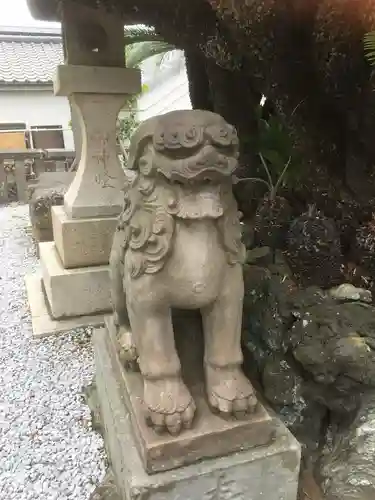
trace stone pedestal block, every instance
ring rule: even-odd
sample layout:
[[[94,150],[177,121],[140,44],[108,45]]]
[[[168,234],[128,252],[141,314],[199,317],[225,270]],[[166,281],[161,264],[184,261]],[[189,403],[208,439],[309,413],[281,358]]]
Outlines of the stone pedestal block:
[[[197,463],[179,467],[169,471],[147,474],[144,467],[133,436],[130,416],[124,400],[124,390],[113,365],[113,360],[108,343],[108,330],[98,328],[94,333],[94,345],[96,365],[96,385],[102,426],[110,462],[119,499],[126,500],[203,500],[296,500],[298,484],[300,460],[300,446],[281,422],[273,418],[269,423],[272,430],[273,439],[265,444],[221,457],[204,459]]]
[[[54,242],[45,242],[39,244],[40,257],[43,279],[43,284],[48,301],[52,317],[56,319],[97,314],[111,310],[110,299],[109,266],[100,266],[72,269],[65,269],[57,252]]]
[[[113,239],[113,235],[116,228],[117,218],[101,218],[79,219],[73,219],[68,216],[62,206],[57,206],[52,208],[52,212],[53,234],[56,247],[62,262],[66,269],[81,267],[104,265],[108,264]]]

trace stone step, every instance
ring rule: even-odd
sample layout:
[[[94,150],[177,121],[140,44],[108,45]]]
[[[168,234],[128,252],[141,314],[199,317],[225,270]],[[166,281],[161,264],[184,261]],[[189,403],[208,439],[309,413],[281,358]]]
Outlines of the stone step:
[[[109,266],[105,265],[103,266],[87,267],[71,269],[65,269],[57,251],[54,242],[44,242],[39,244],[39,249],[44,288],[50,309],[51,316],[56,319],[90,315],[108,312],[111,310],[110,296],[110,287]]]
[[[51,317],[44,290],[43,291],[42,277],[41,272],[26,275],[25,280],[27,294],[32,324],[33,338],[42,338],[67,332],[80,328],[93,327],[104,326],[104,315],[100,314],[70,318],[60,320],[56,320]]]

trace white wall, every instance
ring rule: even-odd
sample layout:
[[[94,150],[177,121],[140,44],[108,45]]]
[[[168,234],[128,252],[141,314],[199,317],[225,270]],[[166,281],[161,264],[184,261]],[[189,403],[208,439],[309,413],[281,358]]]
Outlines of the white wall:
[[[69,127],[69,122],[71,119],[69,103],[67,97],[56,97],[51,90],[2,90],[0,92],[0,122],[17,122],[26,123],[28,127],[33,126],[56,125],[61,125],[64,130],[64,140],[66,149],[74,149],[73,134]]]
[[[151,117],[171,111],[185,109],[191,109],[191,104],[189,94],[188,81],[186,71],[184,55],[182,51],[177,50],[169,52],[160,62],[160,57],[156,56],[145,61],[142,65],[142,82],[149,88],[141,96],[138,100],[138,119],[142,121]]]
[[[175,110],[187,109],[191,109],[191,105],[187,77],[185,71],[181,71],[180,74],[172,76],[162,84],[151,90],[144,93],[138,101],[138,114],[140,121],[144,120],[150,117],[160,114]]]

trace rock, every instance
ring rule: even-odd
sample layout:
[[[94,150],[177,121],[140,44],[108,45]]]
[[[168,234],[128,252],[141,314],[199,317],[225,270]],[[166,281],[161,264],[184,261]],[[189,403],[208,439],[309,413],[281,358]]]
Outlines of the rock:
[[[271,264],[273,260],[273,257],[272,252],[270,248],[265,246],[266,247],[258,247],[252,248],[246,252],[246,262],[249,264],[263,264],[261,265]]]
[[[292,352],[294,357],[312,377],[315,382],[322,385],[326,390],[329,386],[342,396],[356,396],[360,385],[375,386],[375,358],[373,350],[375,346],[375,328],[374,319],[375,309],[371,306],[359,302],[345,303],[336,303],[327,299],[326,303],[309,307],[293,325],[289,332]],[[331,394],[326,404],[331,408],[334,403]]]
[[[287,249],[286,254],[290,265],[294,273],[300,284],[306,287],[314,285],[324,288],[328,288],[343,283],[343,265],[344,261],[342,253],[340,237],[335,220],[326,217],[323,213],[318,211],[312,205],[308,212],[297,218],[291,223],[287,238]]]
[[[324,500],[322,493],[319,487],[314,478],[313,471],[308,468],[301,473],[299,487],[299,493],[298,500]]]
[[[265,395],[268,401],[277,406],[287,406],[297,404],[302,395],[301,391],[303,383],[302,379],[290,365],[287,361],[278,355],[274,355],[269,357],[265,362],[262,377],[262,384],[265,389]]]
[[[245,266],[244,334],[246,372],[259,382],[260,391],[279,416],[303,445],[304,462],[312,464],[317,472],[316,481],[320,478],[319,468],[324,466],[325,489],[327,495],[323,500],[367,500],[375,498],[375,438],[371,433],[375,426],[375,307],[368,303],[369,295],[367,291],[347,285],[326,292],[316,286],[303,289],[297,286],[281,253],[276,253],[274,263],[264,267],[252,265]],[[349,461],[358,475],[351,474],[349,465],[345,464],[345,449],[349,449]],[[374,394],[373,403],[369,402],[367,394]],[[365,429],[369,430],[364,438]]]
[[[321,465],[321,472],[323,479],[324,500],[373,500],[375,496],[375,392],[372,391],[363,398],[360,409],[352,422],[337,432],[333,439],[331,446],[327,446]]]
[[[282,320],[279,315],[278,306],[270,289],[272,276],[269,270],[265,268],[257,266],[245,266],[244,276],[245,280],[244,314],[243,321],[243,327],[246,332],[245,337],[245,341],[249,349],[272,351],[281,348],[281,344],[283,335],[282,328]]]
[[[337,300],[342,301],[359,301],[368,303],[372,303],[372,295],[371,291],[362,288],[358,288],[350,284],[345,283],[337,287],[332,289],[328,292],[330,296]]]
[[[247,349],[245,355],[246,363],[245,368],[252,380],[258,380],[267,400],[301,443],[312,453],[318,448],[321,438],[321,426],[326,410],[318,403],[305,397],[305,382],[288,350],[288,330],[294,321],[293,312],[298,316],[299,310],[312,302],[320,301],[324,295],[320,289],[311,291],[303,297],[291,278],[291,273],[281,253],[276,251],[275,263],[266,268],[258,266],[245,266],[245,294],[243,323],[244,327],[244,342]]]

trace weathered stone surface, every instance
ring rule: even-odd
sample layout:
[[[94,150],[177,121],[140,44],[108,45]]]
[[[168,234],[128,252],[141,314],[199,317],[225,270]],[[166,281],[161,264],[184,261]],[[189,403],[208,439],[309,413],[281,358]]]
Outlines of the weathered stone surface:
[[[204,372],[205,393],[211,408],[228,417],[234,417],[255,411],[257,404],[254,388],[242,371],[241,326],[244,289],[242,265],[245,259],[245,248],[241,240],[242,232],[237,204],[232,191],[231,177],[238,165],[239,144],[236,130],[219,115],[207,111],[181,110],[155,117],[143,122],[131,139],[127,168],[135,170],[136,179],[125,192],[124,206],[115,235],[110,261],[112,284],[112,298],[118,330],[131,330],[139,356],[139,366],[143,379],[143,402],[149,423],[158,433],[163,429],[174,435],[192,427],[197,404],[187,386],[187,381],[181,373],[181,358],[176,349],[176,333],[172,320],[172,309],[200,310],[205,343]],[[195,350],[194,343],[186,349]]]
[[[124,392],[117,375],[112,371],[111,358],[107,348],[106,329],[99,329],[94,332],[94,344],[96,364],[96,382],[101,411],[102,426],[109,458],[120,497],[124,500],[174,500],[178,499],[201,500],[219,499],[224,500],[296,500],[299,472],[300,448],[297,442],[280,422],[276,421],[275,438],[270,444],[216,459],[205,460],[198,464],[186,466],[173,470],[149,475],[145,472],[130,429],[130,422],[124,399]]]
[[[71,268],[102,265],[108,264],[113,237],[117,223],[117,218],[109,218],[72,219],[68,216],[62,206],[57,206],[52,208],[52,217],[54,241],[60,257],[65,268]]]
[[[104,9],[99,8],[95,9],[80,5],[64,2],[60,7],[61,20],[64,24],[64,34],[65,64],[70,65],[102,66],[117,67],[124,67],[125,63],[125,54],[123,49],[124,43],[124,24],[122,19],[115,15],[107,13]]]
[[[125,176],[117,156],[116,135],[116,121],[118,113],[126,101],[126,95],[93,94],[73,93],[70,100],[80,116],[81,133],[83,138],[79,165],[74,180],[64,198],[64,204],[67,214],[73,218],[107,217],[116,216],[121,212],[123,194],[121,190],[124,186]]]
[[[84,316],[101,313],[110,310],[109,271],[108,266],[100,266],[71,269],[65,269],[59,257],[53,242],[40,243],[40,258],[42,270],[44,287],[48,300],[52,317],[57,319],[80,316]]]
[[[94,493],[90,496],[90,500],[123,500],[116,485],[114,476],[112,471],[109,469],[101,485],[97,487]]]
[[[106,322],[107,328],[105,335],[107,353],[110,358],[113,372],[117,377],[127,403],[136,445],[146,471],[150,473],[158,472],[197,462],[203,459],[217,457],[271,443],[275,436],[275,423],[260,403],[255,414],[249,415],[241,420],[233,419],[225,419],[212,413],[207,403],[202,379],[192,387],[188,385],[195,400],[197,407],[196,417],[193,429],[187,430],[179,436],[157,435],[146,423],[143,404],[143,381],[140,372],[126,372],[119,362],[117,338],[113,323],[109,317]],[[178,331],[177,335],[189,335],[188,331]],[[189,365],[186,370],[194,370],[195,366]]]
[[[253,379],[259,380],[262,391],[268,401],[302,444],[306,462],[314,464],[317,481],[323,476],[325,480],[323,485],[329,500],[345,500],[373,498],[375,493],[373,441],[372,432],[373,408],[370,397],[375,393],[375,364],[373,351],[375,347],[374,307],[368,303],[368,294],[362,294],[360,290],[345,286],[340,289],[338,294],[327,293],[315,286],[304,290],[296,286],[281,255],[277,254],[276,263],[266,267],[248,266],[245,271],[244,340],[248,350],[247,365]]]
[[[375,455],[375,392],[371,391],[362,399],[360,407],[354,419],[349,415],[345,422],[341,421],[334,422],[337,427],[337,432],[332,435],[332,441],[328,442],[321,463],[321,472],[323,479],[324,500],[373,500],[375,496],[375,469],[374,465]]]
[[[116,216],[121,212],[123,195],[122,191],[125,181],[125,177],[117,155],[116,134],[116,121],[119,112],[128,98],[134,93],[141,92],[141,81],[140,72],[122,67],[95,67],[80,65],[65,65],[58,67],[55,83],[55,94],[68,96],[71,104],[79,118],[82,139],[82,150],[79,155],[80,160],[76,176],[65,196],[64,206],[68,215],[73,218],[107,217]]]
[[[298,500],[324,500],[322,492],[315,479],[311,468],[307,468],[301,472],[299,484],[299,491]]]
[[[46,172],[40,174],[37,183],[29,188],[29,210],[32,227],[32,232],[36,242],[53,241],[53,236],[51,210],[51,206],[62,205],[64,201],[64,196],[74,177],[74,173],[68,172]]]

